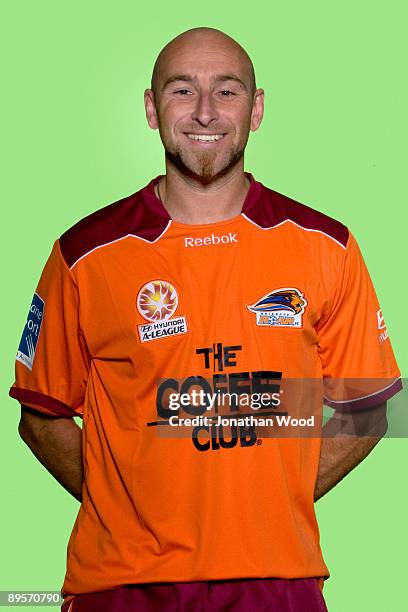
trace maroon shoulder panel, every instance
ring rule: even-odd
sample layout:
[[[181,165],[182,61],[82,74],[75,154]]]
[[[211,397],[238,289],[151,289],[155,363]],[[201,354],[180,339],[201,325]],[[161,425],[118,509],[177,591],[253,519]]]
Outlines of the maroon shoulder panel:
[[[333,238],[345,247],[347,244],[349,233],[348,228],[340,222],[323,213],[264,186],[258,183],[262,188],[254,190],[252,196],[246,199],[242,212],[252,221],[263,228],[268,228],[273,227],[287,220],[290,220],[302,227],[306,229],[318,230],[325,233]]]
[[[158,238],[169,222],[170,218],[166,210],[155,194],[154,186],[160,177],[156,177],[147,186],[135,193],[106,206],[85,217],[65,232],[59,239],[62,253],[66,262],[69,267],[73,266],[81,257],[95,248],[121,238],[129,234],[137,236],[151,242]]]
[[[161,235],[171,219],[161,201],[157,198],[154,187],[162,176],[158,176],[142,189],[137,192],[98,210],[81,220],[65,232],[60,238],[61,251],[68,266],[72,267],[81,257],[95,248],[119,239],[129,234],[142,238],[151,243]],[[348,229],[342,223],[316,210],[268,188],[256,181],[250,173],[245,173],[250,181],[250,187],[245,200],[242,211],[251,221],[264,228],[273,227],[288,219],[307,229],[314,229],[324,232],[346,247],[348,237]]]

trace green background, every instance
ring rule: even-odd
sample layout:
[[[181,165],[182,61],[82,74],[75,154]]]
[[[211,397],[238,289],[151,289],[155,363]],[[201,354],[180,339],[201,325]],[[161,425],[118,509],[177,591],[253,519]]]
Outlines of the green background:
[[[356,236],[376,288],[402,375],[408,375],[405,303],[407,197],[406,166],[406,13],[403,2],[258,1],[239,4],[231,0],[204,2],[114,2],[40,1],[9,2],[2,8],[2,160],[3,276],[4,304],[2,342],[2,477],[1,590],[59,590],[64,578],[66,547],[79,505],[43,468],[18,436],[19,405],[6,395],[13,380],[14,357],[39,275],[54,241],[68,227],[89,212],[138,190],[165,168],[159,134],[148,129],[142,101],[156,54],[167,41],[185,29],[202,25],[220,28],[234,37],[249,51],[255,65],[258,84],[266,91],[266,113],[261,129],[250,137],[245,168],[270,187],[343,221]],[[322,547],[331,575],[323,590],[330,612],[400,610],[406,600],[406,452],[407,440],[386,438],[354,472],[316,504]]]

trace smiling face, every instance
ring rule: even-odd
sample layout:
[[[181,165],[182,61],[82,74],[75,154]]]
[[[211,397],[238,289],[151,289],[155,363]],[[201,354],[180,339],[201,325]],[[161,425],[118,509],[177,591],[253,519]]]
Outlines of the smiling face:
[[[258,128],[262,119],[263,109],[263,90],[256,89],[251,61],[243,49],[233,40],[219,31],[202,28],[183,33],[167,45],[157,59],[152,78],[152,89],[146,90],[145,97],[146,114],[150,127],[159,130],[168,163],[173,165],[180,172],[205,185],[228,173],[240,163],[243,170],[243,155],[250,131]]]

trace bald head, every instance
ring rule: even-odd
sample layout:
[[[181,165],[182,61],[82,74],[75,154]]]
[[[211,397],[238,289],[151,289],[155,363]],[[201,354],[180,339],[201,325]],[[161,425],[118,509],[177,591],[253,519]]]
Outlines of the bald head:
[[[170,41],[160,52],[154,65],[151,81],[151,88],[157,97],[172,71],[177,72],[177,59],[190,56],[194,53],[195,57],[204,61],[208,54],[219,54],[223,59],[230,55],[232,68],[238,69],[249,92],[253,95],[256,90],[255,74],[252,62],[245,50],[233,39],[222,31],[206,27],[200,27],[185,31]]]

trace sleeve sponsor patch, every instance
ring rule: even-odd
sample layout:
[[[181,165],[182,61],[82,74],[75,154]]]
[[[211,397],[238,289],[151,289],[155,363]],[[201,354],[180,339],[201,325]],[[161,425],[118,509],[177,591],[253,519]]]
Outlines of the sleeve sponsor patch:
[[[32,368],[37,345],[43,319],[45,302],[37,293],[35,293],[31,304],[26,322],[15,360],[20,362],[31,370]]]

